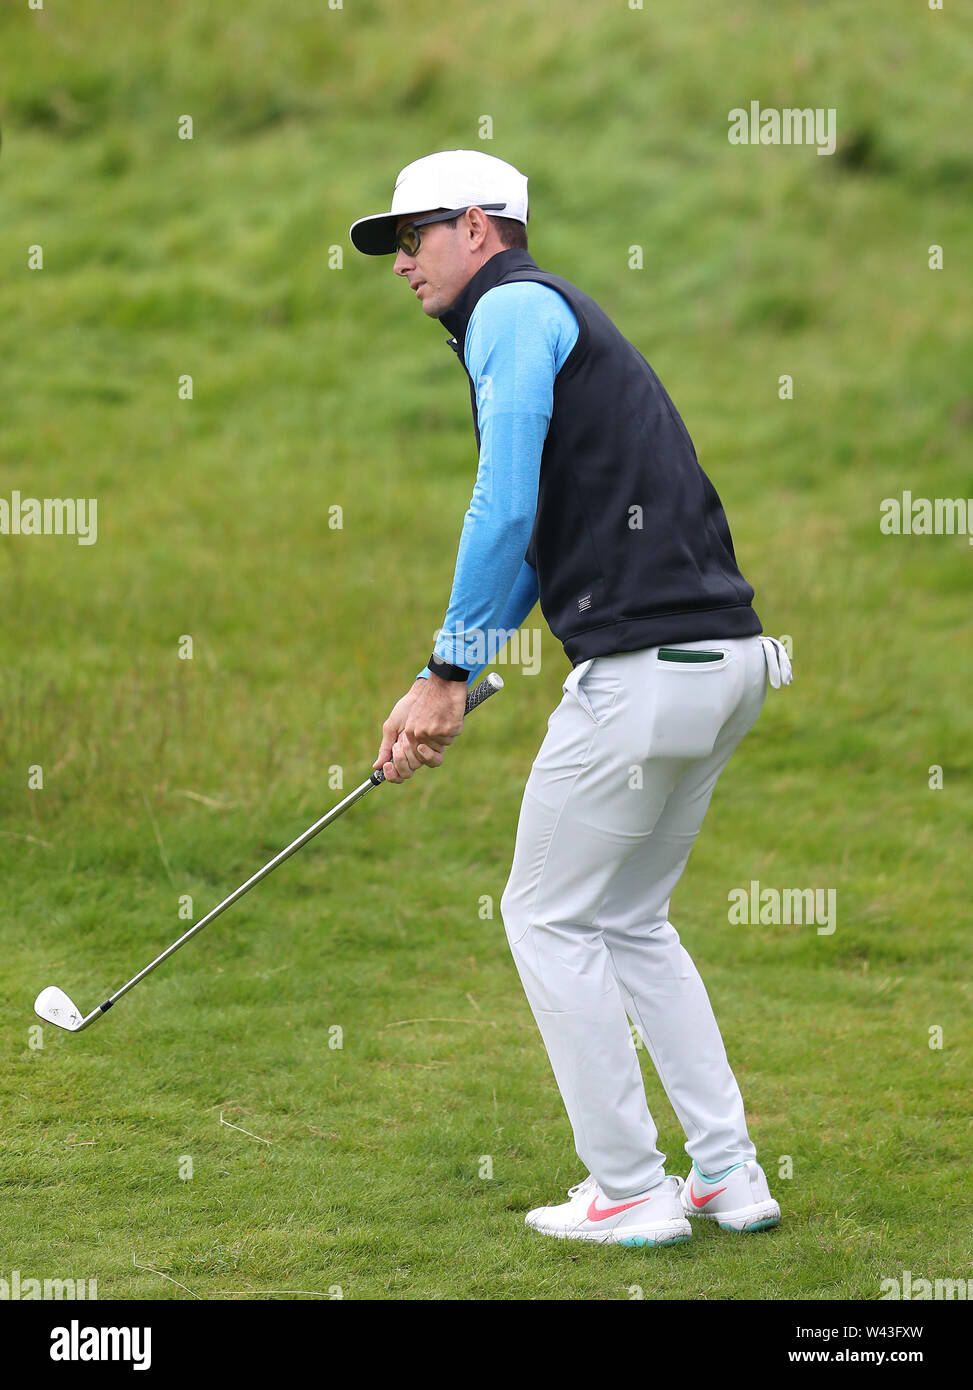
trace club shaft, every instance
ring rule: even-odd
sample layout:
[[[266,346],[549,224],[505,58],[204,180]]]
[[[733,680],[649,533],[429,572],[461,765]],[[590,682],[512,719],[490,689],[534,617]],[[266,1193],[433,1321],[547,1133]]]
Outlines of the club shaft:
[[[383,770],[378,769],[338,804],[312,825],[186,932],[148,965],[107,999],[84,1019],[79,1031],[99,1016],[205,927],[327,826],[339,817],[373,788],[385,781]],[[468,696],[465,713],[469,712],[503,687],[503,680],[492,672],[488,677],[473,689]]]
[[[194,936],[327,826],[342,814],[377,784],[370,777],[341,802],[304,832],[193,926],[154,960],[118,990],[100,1007],[102,1011],[114,1003],[185,944]]]

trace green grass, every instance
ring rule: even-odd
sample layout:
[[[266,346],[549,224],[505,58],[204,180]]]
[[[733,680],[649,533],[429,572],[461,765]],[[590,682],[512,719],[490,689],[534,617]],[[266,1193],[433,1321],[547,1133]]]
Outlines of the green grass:
[[[471,7],[351,5],[174,2],[159,10],[77,0],[69,9],[0,11],[2,153],[0,339],[5,366],[0,494],[98,497],[99,542],[0,537],[0,1042],[0,1172],[5,1209],[1,1276],[97,1278],[100,1298],[230,1298],[294,1289],[377,1299],[627,1299],[637,1284],[648,1298],[877,1299],[883,1277],[968,1277],[968,1007],[970,550],[965,537],[883,538],[877,526],[883,496],[972,496],[969,314],[963,299],[973,174],[960,95],[971,46],[954,13],[895,3],[727,7],[693,0],[673,10],[573,3]],[[582,1177],[558,1093],[508,953],[499,913],[524,781],[569,666],[546,628],[540,676],[501,666],[508,690],[472,719],[442,771],[371,795],[81,1038],[31,1032],[33,995],[55,981],[89,1009],[184,930],[180,894],[200,916],[339,798],[328,771],[340,766],[346,790],[368,775],[386,713],[424,661],[442,618],[475,464],[464,375],[384,262],[355,256],[346,237],[352,219],[385,206],[397,169],[432,149],[476,146],[483,114],[495,121],[489,149],[530,174],[532,255],[597,297],[666,381],[723,500],[765,630],[794,638],[795,685],[776,695],[725,773],[674,903],[674,920],[710,991],[784,1224],[742,1240],[708,1228],[668,1252],[590,1248],[531,1238],[522,1216]],[[839,152],[729,146],[726,113],[748,103],[837,107]],[[836,888],[838,930],[728,924],[726,894],[749,883]],[[648,1062],[647,1089],[671,1171],[685,1172],[682,1133]],[[944,245],[945,270],[926,269],[929,244]],[[195,139],[175,138],[180,115],[194,115]],[[795,378],[794,401],[776,397],[782,373]],[[45,269],[27,270],[27,247],[40,244]],[[645,270],[627,269],[630,246],[643,246]],[[194,637],[193,661],[176,658],[181,635]]]

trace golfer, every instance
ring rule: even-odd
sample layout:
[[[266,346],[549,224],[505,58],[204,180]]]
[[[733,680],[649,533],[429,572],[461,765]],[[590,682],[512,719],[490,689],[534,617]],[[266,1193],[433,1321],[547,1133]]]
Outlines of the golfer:
[[[393,783],[443,762],[445,750],[461,732],[468,688],[540,599],[543,615],[573,665],[525,787],[510,875],[500,904],[508,941],[566,1108],[585,1176],[561,1204],[529,1211],[526,1225],[551,1236],[635,1245],[667,1244],[690,1238],[689,1215],[748,1232],[778,1224],[780,1217],[748,1132],[743,1103],[705,988],[669,917],[670,903],[724,765],[760,713],[767,687],[792,679],[786,651],[762,632],[718,495],[699,464],[684,424],[653,369],[593,300],[570,282],[539,269],[527,250],[528,180],[510,164],[481,152],[457,150],[422,157],[399,172],[389,212],[358,219],[349,230],[354,247],[367,255],[387,255],[427,316],[440,320],[468,379],[480,462],[462,530],[448,610],[428,663],[385,720],[376,766]],[[647,1049],[686,1136],[689,1177],[668,1176],[647,1102],[629,1020]]]

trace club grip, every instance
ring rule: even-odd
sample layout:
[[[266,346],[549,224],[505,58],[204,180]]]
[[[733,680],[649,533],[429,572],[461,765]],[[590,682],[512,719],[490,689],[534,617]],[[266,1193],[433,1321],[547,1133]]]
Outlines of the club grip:
[[[490,697],[503,689],[504,683],[501,677],[496,673],[491,673],[468,693],[465,708],[465,716]],[[386,780],[382,769],[377,769],[371,773],[370,779],[374,785],[378,785]]]
[[[492,673],[470,691],[467,698],[465,709],[467,715],[485,700],[502,689],[504,684],[502,679],[497,673]]]

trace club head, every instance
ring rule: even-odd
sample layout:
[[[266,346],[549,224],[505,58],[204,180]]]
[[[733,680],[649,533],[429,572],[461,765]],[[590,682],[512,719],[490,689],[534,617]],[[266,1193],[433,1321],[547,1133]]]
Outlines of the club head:
[[[54,986],[49,986],[42,990],[34,1003],[34,1011],[43,1020],[68,1031],[79,1031],[84,1020],[82,1013],[62,990]]]

